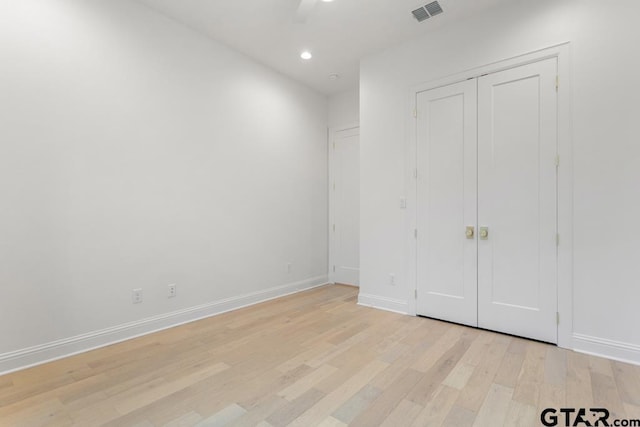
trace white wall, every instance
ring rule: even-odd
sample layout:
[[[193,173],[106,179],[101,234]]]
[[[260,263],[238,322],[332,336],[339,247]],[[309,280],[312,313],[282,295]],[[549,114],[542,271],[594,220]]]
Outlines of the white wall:
[[[359,87],[352,88],[354,89],[331,95],[328,100],[328,123],[330,128],[334,129],[352,125],[359,122]]]
[[[22,0],[0,2],[0,311],[0,372],[215,312],[325,282],[327,270],[327,98],[132,1]],[[132,305],[131,289],[144,288],[144,303]],[[178,297],[169,300],[166,295],[168,283],[177,283]]]
[[[416,284],[407,283],[406,243],[408,238],[404,212],[398,208],[398,199],[405,194],[409,171],[405,163],[408,137],[409,88],[414,85],[567,41],[571,42],[572,84],[574,250],[573,316],[574,348],[640,362],[640,332],[637,315],[640,298],[640,251],[635,231],[640,217],[640,165],[638,81],[640,58],[637,54],[639,2],[632,0],[619,0],[610,5],[594,0],[521,0],[473,17],[382,53],[364,59],[361,63],[361,291],[367,298],[389,308],[405,308]],[[397,274],[397,287],[388,286],[389,273]]]

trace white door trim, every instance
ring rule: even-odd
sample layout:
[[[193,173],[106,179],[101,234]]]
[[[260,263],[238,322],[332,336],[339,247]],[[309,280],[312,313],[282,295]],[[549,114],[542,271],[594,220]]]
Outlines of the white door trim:
[[[359,121],[341,126],[329,128],[328,133],[327,147],[328,159],[328,208],[328,216],[329,220],[328,225],[328,267],[328,278],[330,283],[335,283],[335,275],[332,267],[335,265],[335,240],[333,234],[333,225],[335,222],[335,199],[334,201],[335,194],[333,191],[333,184],[335,179],[334,164],[335,164],[334,155],[333,144],[337,133],[359,128]]]
[[[406,160],[407,218],[405,230],[406,241],[408,289],[409,314],[416,315],[417,271],[417,241],[414,234],[417,224],[417,181],[414,174],[417,169],[417,133],[415,113],[417,93],[493,73],[549,58],[557,58],[559,83],[558,90],[558,149],[559,157],[558,180],[558,229],[560,241],[558,249],[558,310],[559,314],[558,335],[558,346],[565,348],[573,348],[573,203],[573,159],[571,117],[572,112],[571,101],[572,94],[571,81],[571,49],[570,42],[564,43],[482,66],[411,87],[408,94],[407,113],[407,133]]]

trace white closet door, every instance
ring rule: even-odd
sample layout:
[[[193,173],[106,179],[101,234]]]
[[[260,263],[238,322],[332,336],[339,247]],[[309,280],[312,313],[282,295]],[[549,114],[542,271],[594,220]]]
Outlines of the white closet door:
[[[477,97],[476,80],[472,80],[419,93],[417,97],[418,118],[417,123],[417,155],[419,172],[417,218],[419,234],[418,239],[417,314],[474,326],[477,326],[477,242],[474,236],[466,237],[466,226],[476,226]]]
[[[557,309],[557,211],[556,207],[557,101],[556,85],[557,63],[554,58],[481,77],[478,81],[478,227],[488,227],[488,237],[478,239],[478,323],[479,327],[555,343],[557,339],[556,313]]]
[[[335,132],[333,141],[334,145],[332,161],[333,175],[334,180],[332,192],[333,218],[332,232],[333,270],[333,282],[359,286],[359,214],[360,210],[359,185],[359,127]]]

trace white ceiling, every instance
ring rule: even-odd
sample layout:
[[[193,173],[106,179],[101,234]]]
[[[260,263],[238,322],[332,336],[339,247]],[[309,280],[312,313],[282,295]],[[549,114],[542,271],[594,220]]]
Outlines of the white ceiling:
[[[138,0],[143,3],[182,23],[232,47],[241,52],[325,94],[337,93],[354,87],[358,84],[359,60],[364,56],[434,30],[448,24],[510,0],[439,0],[444,12],[419,24],[413,17],[410,12],[432,0],[335,0],[329,3],[318,0]],[[314,57],[307,62],[298,57],[304,49],[311,51]],[[329,79],[330,73],[338,73],[341,77],[334,81]]]

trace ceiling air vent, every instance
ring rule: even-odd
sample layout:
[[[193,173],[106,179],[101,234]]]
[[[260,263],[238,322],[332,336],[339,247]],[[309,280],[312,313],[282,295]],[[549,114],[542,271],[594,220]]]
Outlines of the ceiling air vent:
[[[413,11],[412,12],[412,13],[417,20],[418,22],[422,22],[430,17],[428,13],[424,7],[422,7]]]
[[[433,1],[435,2],[430,3],[425,6],[424,6],[430,16],[434,16],[439,14],[443,12],[443,10],[440,5],[438,1]]]
[[[429,18],[429,17],[437,15],[443,12],[443,10],[438,1],[434,1],[424,6],[412,11],[413,15],[418,22],[421,22]]]

